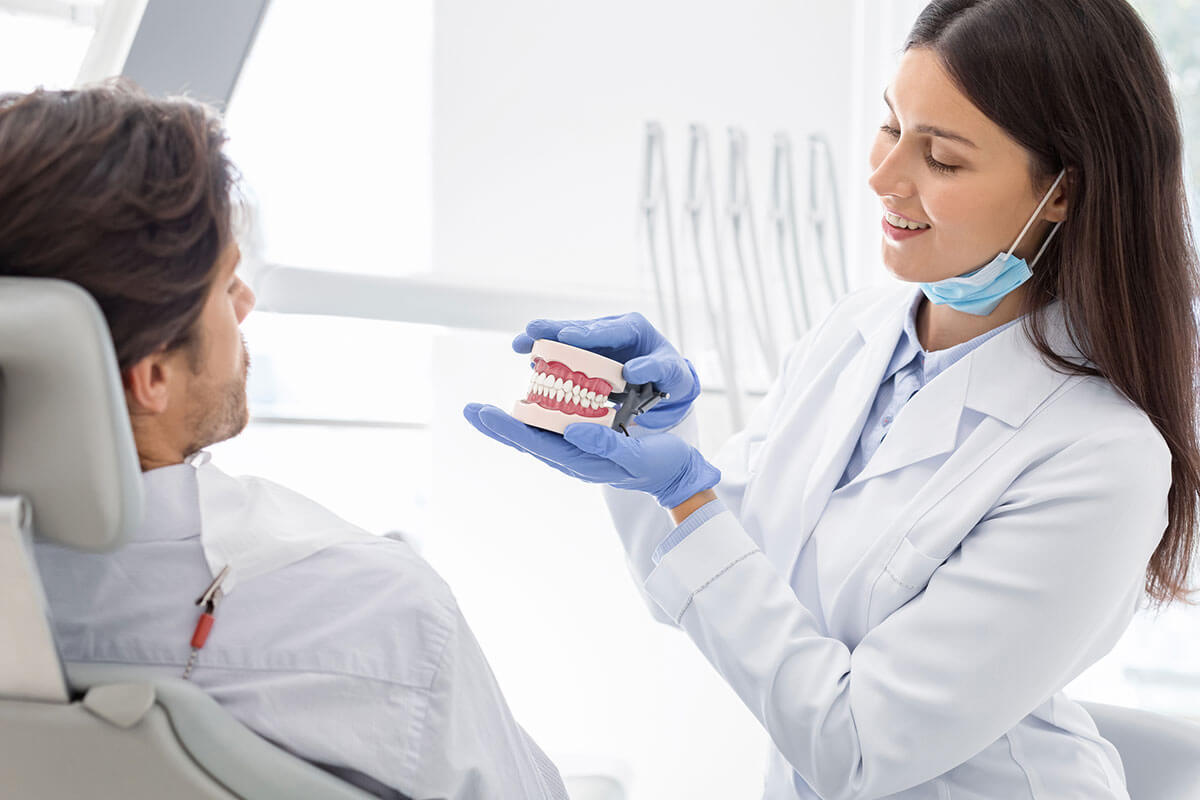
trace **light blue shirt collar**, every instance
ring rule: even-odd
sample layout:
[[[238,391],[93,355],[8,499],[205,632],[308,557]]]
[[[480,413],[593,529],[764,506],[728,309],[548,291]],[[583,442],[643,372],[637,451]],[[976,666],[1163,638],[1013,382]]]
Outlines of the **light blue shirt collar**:
[[[916,318],[921,302],[925,299],[923,293],[918,291],[914,295],[905,318],[902,332],[891,360],[882,380],[885,382],[915,359],[923,371],[921,384],[925,385],[967,353],[1020,320],[1018,318],[995,328],[967,341],[946,349],[934,351],[925,351],[921,344],[916,329]]]
[[[199,536],[201,531],[198,487],[195,468],[189,464],[181,463],[153,469],[142,473],[144,496],[144,513],[142,523],[130,538],[135,541],[181,540]]]

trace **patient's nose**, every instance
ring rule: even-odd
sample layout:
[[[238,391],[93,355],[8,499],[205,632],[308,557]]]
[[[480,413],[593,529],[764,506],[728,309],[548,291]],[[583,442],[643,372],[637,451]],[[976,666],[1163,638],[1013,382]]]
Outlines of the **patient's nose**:
[[[256,296],[252,289],[242,280],[237,307],[237,316],[239,324],[244,320],[256,304]]]

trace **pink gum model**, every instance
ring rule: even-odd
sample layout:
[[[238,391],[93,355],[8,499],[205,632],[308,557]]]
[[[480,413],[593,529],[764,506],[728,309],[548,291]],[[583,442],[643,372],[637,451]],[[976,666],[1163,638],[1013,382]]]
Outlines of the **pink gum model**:
[[[586,350],[551,340],[540,339],[535,341],[530,355],[533,365],[534,374],[526,397],[516,403],[511,416],[529,425],[561,434],[570,423],[588,422],[611,427],[616,411],[608,402],[608,395],[624,391],[626,387],[621,363]]]

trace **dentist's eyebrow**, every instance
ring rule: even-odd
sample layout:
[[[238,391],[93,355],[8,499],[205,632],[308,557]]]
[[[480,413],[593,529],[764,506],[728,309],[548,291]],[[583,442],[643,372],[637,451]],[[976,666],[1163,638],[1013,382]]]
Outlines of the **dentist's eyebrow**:
[[[924,125],[916,125],[913,129],[918,132],[963,143],[978,150],[978,146],[970,140],[960,135],[934,126]],[[883,96],[885,102],[894,115],[894,109],[885,88]]]

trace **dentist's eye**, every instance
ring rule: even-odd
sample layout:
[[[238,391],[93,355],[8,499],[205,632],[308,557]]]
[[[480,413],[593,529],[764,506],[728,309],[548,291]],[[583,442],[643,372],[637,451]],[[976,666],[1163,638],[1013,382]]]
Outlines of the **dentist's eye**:
[[[943,164],[932,158],[932,156],[926,156],[926,160],[931,169],[943,173],[953,173],[960,167]]]
[[[926,161],[929,167],[935,171],[944,174],[951,174],[958,170],[958,166],[943,164],[935,159],[930,155],[926,155]],[[879,130],[892,138],[899,138],[901,131],[886,124],[880,126]]]

